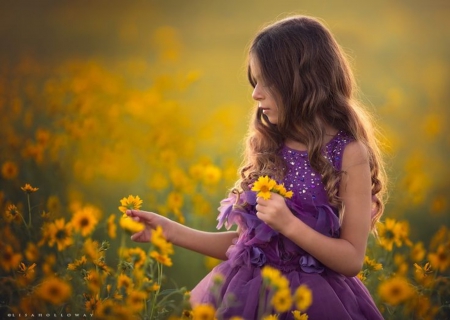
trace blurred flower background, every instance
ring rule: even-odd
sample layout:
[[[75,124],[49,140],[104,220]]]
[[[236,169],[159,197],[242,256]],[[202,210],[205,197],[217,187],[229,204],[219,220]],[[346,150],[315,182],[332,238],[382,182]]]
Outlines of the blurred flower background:
[[[137,245],[116,234],[115,226],[121,221],[118,201],[125,196],[138,194],[143,201],[142,209],[154,211],[194,227],[213,231],[219,202],[235,182],[249,115],[253,107],[245,70],[246,51],[253,36],[263,25],[294,12],[321,17],[348,53],[361,91],[360,98],[373,112],[380,127],[390,180],[390,198],[380,228],[380,241],[371,237],[364,269],[360,274],[387,319],[444,319],[449,316],[450,220],[450,170],[448,163],[450,148],[449,108],[450,52],[450,4],[446,1],[286,1],[102,1],[20,1],[0,2],[0,201],[1,217],[0,272],[2,280],[1,310],[23,311],[34,306],[24,298],[34,295],[53,305],[64,303],[74,292],[80,292],[68,273],[64,280],[50,275],[70,265],[73,270],[87,263],[111,275],[110,265],[123,261],[133,264],[136,270],[143,268],[143,260],[129,258],[149,251],[149,245]],[[123,294],[139,313],[144,309],[137,301],[149,298],[161,285],[191,289],[217,261],[174,247],[173,266],[164,270],[164,278],[157,267],[169,262],[153,254],[152,272],[158,272],[160,282],[123,272],[115,294]],[[82,305],[94,311],[97,288],[87,287]],[[84,262],[80,242],[90,240],[94,251]],[[140,284],[135,289],[120,293],[127,276]],[[91,285],[100,276],[93,271],[83,276]],[[71,247],[79,248],[73,256],[60,253]],[[104,255],[107,239],[109,257]],[[99,315],[109,306],[102,305]]]

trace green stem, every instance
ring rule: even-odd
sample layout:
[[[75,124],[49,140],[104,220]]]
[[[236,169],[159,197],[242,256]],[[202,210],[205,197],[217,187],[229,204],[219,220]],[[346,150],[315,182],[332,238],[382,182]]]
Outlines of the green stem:
[[[262,317],[264,316],[266,309],[265,311],[266,299],[266,290],[267,286],[264,283],[264,279],[261,286],[261,287],[259,291],[259,295],[258,314],[258,319],[262,319]]]
[[[157,298],[158,298],[161,287],[163,272],[163,267],[161,263],[157,262],[157,274],[158,274],[157,278],[158,288],[155,293],[152,299],[152,304],[150,316],[150,319],[153,319],[153,314],[156,308],[157,304]]]
[[[20,213],[17,214],[21,214],[20,215],[25,226],[30,240],[31,240],[31,234],[29,228],[29,227],[26,222],[22,214]]]
[[[28,221],[29,221],[28,223],[28,227],[31,227],[31,210],[30,199],[30,195],[31,194],[27,193],[28,207],[29,218]]]

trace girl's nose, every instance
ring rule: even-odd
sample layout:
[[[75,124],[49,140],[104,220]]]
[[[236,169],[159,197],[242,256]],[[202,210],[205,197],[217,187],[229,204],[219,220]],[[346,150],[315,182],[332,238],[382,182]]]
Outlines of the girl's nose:
[[[257,101],[262,100],[264,96],[263,97],[263,93],[261,89],[258,84],[257,84],[254,89],[252,93],[252,98]]]

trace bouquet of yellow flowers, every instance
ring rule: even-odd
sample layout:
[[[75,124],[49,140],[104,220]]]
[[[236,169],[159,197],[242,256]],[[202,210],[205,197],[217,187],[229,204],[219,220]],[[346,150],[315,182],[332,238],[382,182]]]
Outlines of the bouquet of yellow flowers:
[[[266,200],[270,199],[272,192],[277,193],[286,198],[290,198],[294,195],[292,191],[287,191],[283,184],[279,184],[274,180],[266,176],[260,176],[253,186],[251,190],[257,192],[257,196],[262,198]]]

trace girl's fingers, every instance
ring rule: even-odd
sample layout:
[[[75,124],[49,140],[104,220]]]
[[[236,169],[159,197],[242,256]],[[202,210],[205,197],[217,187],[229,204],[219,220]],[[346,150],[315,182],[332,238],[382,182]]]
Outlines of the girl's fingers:
[[[256,201],[258,205],[265,206],[267,205],[268,201],[261,197],[257,197]]]
[[[130,238],[132,241],[136,241],[140,235],[141,233],[142,232],[137,232],[139,233],[132,234]]]
[[[155,215],[154,213],[145,211],[135,210],[128,210],[127,209],[126,214],[134,219],[136,218],[140,220],[135,220],[137,221],[150,223]]]
[[[144,237],[144,232],[145,230],[138,232],[134,234],[130,237],[132,241],[142,242],[142,238]]]

